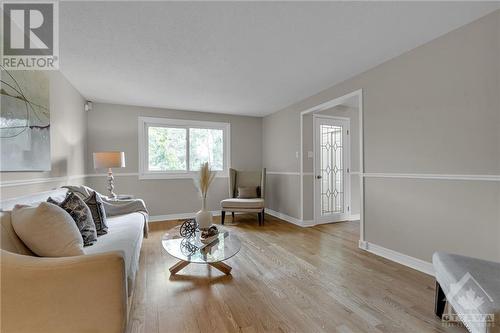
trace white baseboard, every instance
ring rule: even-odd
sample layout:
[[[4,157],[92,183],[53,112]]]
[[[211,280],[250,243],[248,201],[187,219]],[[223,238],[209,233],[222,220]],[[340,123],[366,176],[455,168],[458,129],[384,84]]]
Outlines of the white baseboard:
[[[413,257],[404,254],[369,242],[359,240],[359,248],[398,263],[422,272],[432,276],[434,276],[434,271],[432,263]]]
[[[196,212],[191,212],[193,213],[186,213],[172,214],[162,215],[150,216],[149,218],[149,222],[157,222],[169,220],[176,220],[194,218],[196,214]],[[221,215],[221,211],[212,211],[213,216],[219,216]]]
[[[331,222],[317,223],[313,220],[302,220],[273,210],[268,208],[266,208],[266,213],[273,216],[293,224],[303,227],[311,227],[317,225],[322,224],[333,223]],[[360,214],[355,214],[357,215],[352,215],[347,218],[347,221],[355,221],[360,219]]]
[[[301,220],[297,218],[266,208],[265,212],[270,215],[290,223],[303,227],[309,227],[317,225],[314,220]],[[196,211],[191,213],[185,213],[173,214],[150,216],[149,222],[156,222],[168,220],[175,220],[193,218],[195,217]],[[353,215],[347,219],[350,221],[359,220],[359,214],[357,215]],[[220,216],[222,211],[218,210],[216,211],[212,211],[213,216]],[[243,213],[235,213],[238,214],[245,214]]]
[[[354,214],[350,215],[347,219],[347,221],[356,221],[360,220],[360,214]]]
[[[280,212],[278,212],[268,208],[266,208],[265,211],[268,214],[275,217],[290,223],[294,224],[298,226],[304,227],[305,226],[302,220],[298,219],[282,213]]]
[[[305,227],[311,227],[317,225],[314,220],[302,220],[302,226]]]
[[[358,242],[358,246],[360,249],[367,250],[367,242],[362,240],[359,240]]]
[[[265,212],[270,215],[278,218],[290,223],[303,227],[312,226],[314,225],[314,221],[310,220],[311,221],[304,221],[273,210],[266,208]],[[149,222],[156,222],[170,220],[175,220],[193,218],[195,217],[196,211],[191,213],[185,213],[173,214],[150,216],[149,218]],[[212,211],[213,216],[220,216],[222,211],[218,210],[216,211]],[[245,214],[243,213],[235,213],[238,214]]]
[[[150,216],[148,221],[151,222],[157,222],[173,220],[180,220],[185,219],[194,218],[196,214],[196,212],[191,212],[193,213],[184,213],[172,214],[162,215]],[[215,216],[221,216],[221,211],[219,210],[215,210],[217,211],[211,211],[212,215]],[[242,214],[246,214],[242,212],[235,212],[236,215]]]

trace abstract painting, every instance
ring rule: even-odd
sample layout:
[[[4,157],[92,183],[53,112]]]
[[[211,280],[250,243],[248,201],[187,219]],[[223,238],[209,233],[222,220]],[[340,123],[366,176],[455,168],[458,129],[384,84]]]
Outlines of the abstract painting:
[[[0,114],[0,144],[1,156],[0,171],[47,171],[51,169],[50,146],[50,111],[49,78],[47,73],[43,71],[8,71],[1,68],[0,77],[1,81],[0,94],[1,105]]]

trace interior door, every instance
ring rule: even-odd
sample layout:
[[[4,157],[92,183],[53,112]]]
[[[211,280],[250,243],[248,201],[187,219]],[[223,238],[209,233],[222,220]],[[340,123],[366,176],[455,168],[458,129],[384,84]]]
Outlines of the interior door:
[[[346,220],[349,215],[350,203],[350,170],[349,119],[345,118],[323,117],[315,115],[314,120],[314,205],[314,214],[316,223],[321,223],[336,222]]]

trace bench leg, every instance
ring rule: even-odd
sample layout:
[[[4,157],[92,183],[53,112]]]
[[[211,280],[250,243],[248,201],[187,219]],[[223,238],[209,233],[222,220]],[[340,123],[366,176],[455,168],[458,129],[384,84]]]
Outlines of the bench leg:
[[[225,212],[223,209],[221,212],[221,224],[224,225],[225,213]]]
[[[442,318],[446,303],[446,297],[439,283],[436,280],[435,295],[435,307],[434,312],[437,317]]]
[[[235,221],[235,212],[232,212],[232,223],[236,222]]]

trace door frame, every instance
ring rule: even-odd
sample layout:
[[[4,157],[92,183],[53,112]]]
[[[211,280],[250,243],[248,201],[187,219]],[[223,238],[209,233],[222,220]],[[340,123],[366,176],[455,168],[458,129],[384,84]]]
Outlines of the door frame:
[[[298,153],[299,159],[300,195],[300,220],[304,222],[304,154],[303,150],[304,146],[303,129],[303,116],[310,113],[320,112],[344,103],[347,100],[353,97],[357,97],[358,101],[359,125],[359,169],[355,173],[351,171],[351,175],[358,174],[360,186],[360,244],[365,241],[364,201],[365,203],[364,192],[364,146],[363,135],[364,137],[363,116],[364,111],[363,102],[363,89],[359,89],[325,102],[311,107],[300,112],[299,117],[300,126],[299,130],[300,144],[300,149]]]
[[[351,166],[351,158],[350,160],[351,153],[350,136],[348,133],[345,137],[346,139],[342,146],[347,145],[348,149],[343,150],[344,154],[343,159],[344,169],[348,170],[344,173],[344,206],[343,219],[336,221],[332,221],[325,217],[317,216],[317,196],[317,189],[318,185],[316,179],[316,155],[318,147],[317,144],[317,132],[316,125],[319,119],[330,119],[343,121],[347,123],[347,130],[350,131],[350,118],[346,117],[334,116],[318,114],[313,114],[313,219],[315,224],[320,224],[344,221],[350,216],[350,207],[352,206],[351,189],[351,176],[350,172]]]

